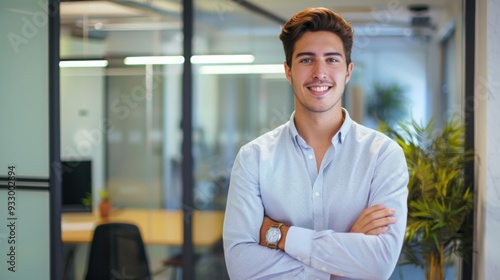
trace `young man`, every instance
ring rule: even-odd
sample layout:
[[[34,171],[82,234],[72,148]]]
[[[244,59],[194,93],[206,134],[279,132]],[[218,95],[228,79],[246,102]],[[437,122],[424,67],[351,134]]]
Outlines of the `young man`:
[[[335,277],[366,279],[388,279],[399,258],[406,226],[408,172],[403,150],[385,135],[355,123],[341,106],[341,98],[353,70],[350,54],[353,42],[353,29],[341,16],[325,8],[313,8],[299,12],[285,23],[280,36],[286,54],[285,72],[295,94],[295,110],[288,122],[242,147],[236,157],[231,176],[223,234],[227,268],[231,279],[328,279]]]

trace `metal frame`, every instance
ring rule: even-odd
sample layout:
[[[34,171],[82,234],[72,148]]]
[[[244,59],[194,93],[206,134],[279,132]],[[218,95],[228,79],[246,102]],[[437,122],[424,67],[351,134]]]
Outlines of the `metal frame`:
[[[475,21],[476,17],[476,0],[464,0],[462,6],[463,10],[464,28],[464,52],[463,56],[464,62],[464,77],[465,99],[464,109],[465,135],[465,149],[474,149],[475,145],[474,137],[475,135],[475,118],[474,113],[475,101],[474,93],[475,75],[475,31],[476,25]],[[473,280],[473,252],[462,260],[462,280]],[[475,181],[474,174],[475,158],[472,162],[465,166],[465,185],[470,186],[475,194]],[[464,226],[474,228],[474,222],[475,210],[477,207],[477,199],[472,212],[466,220]],[[470,244],[466,245],[473,249],[473,242],[476,232],[473,228]]]
[[[58,280],[62,279],[63,265],[62,245],[61,236],[61,218],[62,200],[61,179],[60,160],[60,78],[59,73],[60,45],[60,2],[57,0],[48,0],[49,19],[48,32],[48,51],[49,49],[48,57],[49,71],[48,75],[49,81],[49,169],[49,194],[50,212],[49,216],[50,222],[50,278],[54,280]]]

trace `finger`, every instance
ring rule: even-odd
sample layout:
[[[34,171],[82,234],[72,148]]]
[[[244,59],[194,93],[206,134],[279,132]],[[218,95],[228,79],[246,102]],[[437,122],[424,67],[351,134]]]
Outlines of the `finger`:
[[[371,228],[367,230],[370,230],[374,228],[385,226],[387,226],[396,222],[396,218],[392,217],[384,217],[386,218],[382,218],[372,221],[366,226]]]
[[[386,208],[383,204],[378,204],[365,208],[361,213],[361,215],[368,215],[368,214],[382,210]]]
[[[362,214],[360,217],[360,222],[363,224],[367,224],[375,220],[380,219],[386,217],[394,216],[395,210],[391,208],[385,208],[387,209],[383,209],[372,212]]]
[[[389,224],[393,224],[396,222],[396,218],[392,217],[383,217],[364,223],[358,222],[352,227],[351,232],[367,233],[368,232],[377,228],[389,225]]]
[[[396,222],[391,219],[383,220],[394,215],[395,210],[391,208],[387,208],[382,204],[378,204],[369,207],[363,210],[360,214],[358,218],[353,225],[350,232],[355,232],[366,233],[379,227],[387,225]]]
[[[378,212],[378,216],[379,215],[386,209],[384,205],[378,204],[380,205],[375,205],[367,208],[363,210],[360,214],[358,218],[358,220],[362,221],[364,219],[373,219],[374,214],[376,217]]]
[[[385,218],[383,219],[382,219],[375,221],[366,227],[365,228],[364,232],[368,232],[381,228],[389,228],[388,226],[395,223],[397,219],[393,218]]]
[[[384,227],[379,227],[371,230],[365,233],[367,235],[379,235],[379,234],[387,232],[389,229],[389,227],[387,226],[382,226]]]

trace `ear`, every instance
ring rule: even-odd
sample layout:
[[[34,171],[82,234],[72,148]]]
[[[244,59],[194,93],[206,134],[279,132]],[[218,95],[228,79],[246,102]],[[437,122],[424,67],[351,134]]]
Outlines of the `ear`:
[[[286,64],[288,63],[284,62],[284,68],[286,77],[290,84],[292,83],[291,78],[291,68]]]
[[[354,63],[352,62],[348,65],[347,70],[346,76],[346,80],[345,84],[347,84],[349,81],[351,77],[352,72],[354,67]]]

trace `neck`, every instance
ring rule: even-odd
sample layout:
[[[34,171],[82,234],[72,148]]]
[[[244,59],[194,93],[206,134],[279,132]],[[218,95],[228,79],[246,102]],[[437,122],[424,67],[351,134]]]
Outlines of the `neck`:
[[[312,112],[304,112],[296,109],[294,121],[299,134],[311,147],[331,145],[331,138],[339,131],[344,119],[343,112],[340,106],[337,108],[332,108],[331,112],[316,113]]]

